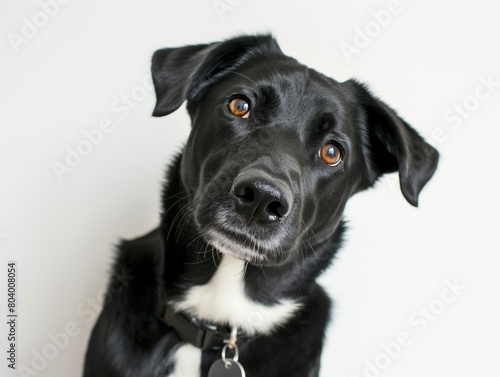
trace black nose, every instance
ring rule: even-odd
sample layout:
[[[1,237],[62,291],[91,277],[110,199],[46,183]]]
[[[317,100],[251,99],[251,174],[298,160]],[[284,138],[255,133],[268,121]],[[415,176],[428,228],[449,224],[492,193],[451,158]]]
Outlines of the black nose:
[[[249,221],[257,222],[262,225],[275,222],[284,218],[289,214],[292,201],[292,194],[290,189],[284,184],[275,180],[275,183],[271,183],[271,178],[264,174],[245,174],[236,178],[233,185],[231,193],[235,200],[237,212],[243,216]]]

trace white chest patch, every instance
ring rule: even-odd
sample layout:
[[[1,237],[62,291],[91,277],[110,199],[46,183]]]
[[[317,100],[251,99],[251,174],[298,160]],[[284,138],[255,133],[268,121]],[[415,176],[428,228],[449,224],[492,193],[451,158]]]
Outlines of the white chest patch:
[[[183,311],[204,320],[219,323],[226,323],[231,327],[236,327],[250,336],[257,334],[269,334],[277,327],[285,323],[302,305],[292,300],[282,300],[277,304],[270,306],[259,304],[246,296],[244,284],[245,262],[226,254],[223,258],[215,274],[207,284],[191,288],[186,294],[182,300],[172,303],[176,310]]]
[[[200,377],[201,371],[201,350],[189,344],[185,344],[178,348],[173,356],[174,370],[168,377]]]

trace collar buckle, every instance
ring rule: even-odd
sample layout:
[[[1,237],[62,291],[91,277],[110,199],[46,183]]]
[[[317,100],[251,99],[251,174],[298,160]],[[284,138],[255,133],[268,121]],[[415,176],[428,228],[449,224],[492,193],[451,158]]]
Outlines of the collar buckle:
[[[164,315],[162,319],[168,326],[174,328],[180,338],[184,341],[189,343],[203,351],[221,350],[224,346],[224,340],[228,338],[230,331],[229,329],[222,328],[214,324],[202,321],[196,318],[188,316],[182,313],[176,313],[170,305],[167,305]]]

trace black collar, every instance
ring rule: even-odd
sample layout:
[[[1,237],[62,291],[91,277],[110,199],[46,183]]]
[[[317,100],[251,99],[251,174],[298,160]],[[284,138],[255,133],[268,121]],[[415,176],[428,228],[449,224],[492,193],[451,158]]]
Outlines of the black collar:
[[[188,316],[183,313],[178,313],[169,305],[167,305],[162,320],[169,326],[175,329],[175,330],[181,339],[204,351],[217,350],[221,350],[225,345],[224,341],[230,339],[231,330],[229,326],[221,326],[206,322],[204,322],[197,318]],[[245,340],[245,336],[242,333],[238,332],[238,342]]]

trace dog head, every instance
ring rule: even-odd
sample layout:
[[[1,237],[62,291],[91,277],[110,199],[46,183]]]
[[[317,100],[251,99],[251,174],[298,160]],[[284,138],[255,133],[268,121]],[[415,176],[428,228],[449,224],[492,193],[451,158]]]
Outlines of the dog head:
[[[244,36],[217,43],[164,49],[153,54],[152,71],[157,101],[153,116],[167,116],[187,100],[187,108],[192,121],[192,130],[183,153],[181,164],[181,181],[189,196],[188,211],[197,230],[211,246],[222,252],[256,264],[280,264],[301,254],[301,250],[313,247],[331,237],[340,222],[344,207],[350,196],[373,185],[382,174],[398,171],[402,193],[410,204],[417,206],[419,193],[432,176],[437,166],[438,153],[388,106],[370,94],[364,86],[352,80],[340,83],[313,70],[284,55],[275,40],[269,36]]]

